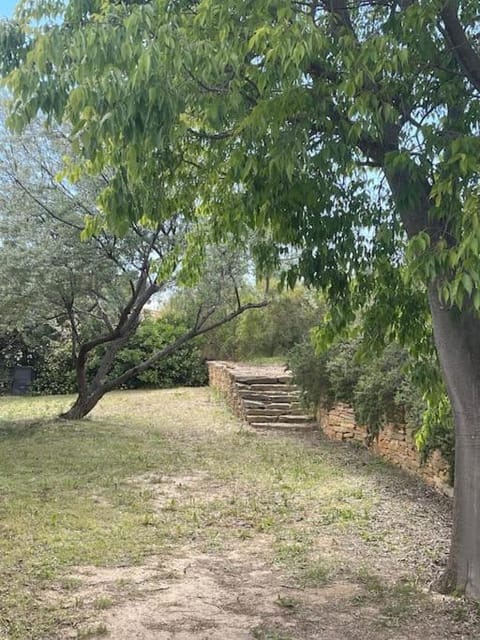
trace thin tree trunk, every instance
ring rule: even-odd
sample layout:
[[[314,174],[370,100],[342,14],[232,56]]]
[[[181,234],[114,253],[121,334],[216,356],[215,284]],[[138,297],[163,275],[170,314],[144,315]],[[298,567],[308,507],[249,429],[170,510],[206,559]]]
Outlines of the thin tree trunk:
[[[433,322],[435,340],[444,377],[451,402],[455,426],[455,463],[454,524],[448,565],[441,588],[446,591],[456,591],[477,599],[480,598],[480,320],[468,312],[444,308],[438,299],[436,289],[433,285],[428,292]]]
[[[169,345],[154,353],[144,361],[134,366],[112,380],[107,378],[113,366],[118,349],[135,331],[137,324],[130,323],[128,330],[120,339],[114,334],[84,344],[80,349],[76,365],[76,374],[79,394],[73,406],[58,417],[68,420],[80,419],[86,416],[96,405],[105,394],[119,387],[135,376],[143,372],[161,360],[176,352],[192,339],[225,324],[249,309],[257,309],[266,306],[267,301],[241,304],[239,299],[239,306],[219,320],[215,320],[208,324],[208,320],[214,311],[205,314],[204,318],[200,317],[200,310],[195,324],[192,328]],[[90,383],[87,382],[87,376],[86,372],[88,355],[95,347],[101,345],[107,345],[107,351],[104,356],[99,370]]]
[[[70,420],[79,420],[85,417],[93,409],[103,396],[106,393],[100,388],[94,392],[81,394],[80,393],[70,409],[59,416],[61,419]]]

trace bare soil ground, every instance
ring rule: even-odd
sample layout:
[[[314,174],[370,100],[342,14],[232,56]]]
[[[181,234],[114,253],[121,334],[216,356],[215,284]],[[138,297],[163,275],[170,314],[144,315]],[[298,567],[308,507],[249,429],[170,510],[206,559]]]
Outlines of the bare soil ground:
[[[65,566],[35,592],[35,606],[56,609],[55,624],[46,632],[33,637],[59,640],[107,637],[116,640],[474,640],[480,638],[479,606],[460,598],[439,595],[430,588],[445,564],[450,530],[450,502],[403,473],[371,457],[365,450],[327,441],[319,434],[257,433],[233,419],[207,389],[117,395],[104,402],[93,417],[99,425],[106,420],[118,424],[128,416],[128,430],[148,414],[149,447],[153,447],[157,430],[163,435],[157,444],[171,463],[148,464],[125,477],[121,484],[130,494],[149,498],[139,530],[150,533],[139,555],[89,563],[79,562]],[[111,503],[111,496],[98,486],[92,494],[99,510]]]
[[[116,640],[345,640],[471,639],[480,638],[480,628],[475,605],[456,598],[438,595],[430,589],[429,581],[438,574],[446,553],[449,524],[447,515],[448,503],[399,473],[392,483],[382,487],[386,476],[361,482],[380,497],[367,533],[359,536],[357,531],[331,530],[328,522],[311,543],[329,561],[306,581],[275,562],[272,551],[276,543],[274,536],[259,532],[206,552],[204,542],[181,545],[167,558],[151,557],[142,566],[109,568],[80,567],[71,575],[82,583],[76,596],[91,604],[105,599],[115,603],[106,613],[97,616],[98,629]],[[161,509],[173,499],[213,500],[226,492],[226,487],[201,474],[167,479],[159,485],[156,508]],[[346,464],[352,464],[351,452],[334,446],[331,453]],[[308,448],[326,445],[313,437],[307,444]],[[302,516],[291,526],[302,532]],[[67,630],[62,638],[76,638],[75,631]],[[269,434],[268,438],[282,437]]]
[[[337,530],[329,536],[320,529],[313,543],[325,557],[333,558],[317,584],[305,584],[289,575],[271,560],[275,538],[260,532],[219,549],[205,553],[203,544],[190,543],[179,548],[167,559],[151,558],[142,566],[98,570],[94,567],[83,567],[72,575],[83,582],[79,594],[86,601],[98,601],[103,597],[119,603],[99,618],[111,637],[120,640],[249,640],[253,638],[268,640],[297,640],[402,639],[478,638],[480,633],[474,609],[458,599],[440,596],[431,591],[429,582],[440,572],[446,554],[449,525],[449,503],[399,472],[387,484],[384,477],[362,478],[358,487],[366,487],[379,498],[367,531],[359,537],[356,531]],[[205,502],[228,496],[229,487],[200,472],[192,475],[160,478],[155,474],[131,480],[140,483],[155,483],[154,505],[159,512],[178,500]],[[358,472],[358,464],[352,457],[369,458],[368,454],[327,443],[338,464],[354,464],[353,474]],[[317,434],[304,440],[307,447],[325,446],[326,442]],[[279,434],[254,434],[260,438],[280,438]],[[301,515],[292,527],[303,530]],[[120,594],[124,584],[130,585],[125,598]],[[65,637],[77,637],[67,632]]]

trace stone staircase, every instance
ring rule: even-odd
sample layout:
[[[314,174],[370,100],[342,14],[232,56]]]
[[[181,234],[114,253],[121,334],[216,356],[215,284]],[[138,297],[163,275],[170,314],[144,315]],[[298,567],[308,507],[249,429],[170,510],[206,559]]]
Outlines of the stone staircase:
[[[301,405],[299,388],[292,382],[292,376],[285,372],[282,367],[244,367],[230,363],[217,363],[225,367],[224,371],[229,380],[227,397],[236,414],[252,426],[258,429],[301,430],[311,431],[318,428],[314,415],[309,415]],[[215,376],[211,372],[210,380],[215,380]],[[224,392],[226,386],[221,384]],[[221,386],[214,382],[213,386]]]

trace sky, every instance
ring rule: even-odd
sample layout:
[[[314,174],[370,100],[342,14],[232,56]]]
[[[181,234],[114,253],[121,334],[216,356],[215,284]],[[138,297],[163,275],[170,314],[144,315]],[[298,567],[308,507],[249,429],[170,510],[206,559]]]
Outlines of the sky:
[[[0,0],[0,17],[11,17],[12,13],[13,13],[13,9],[17,1],[18,0]]]

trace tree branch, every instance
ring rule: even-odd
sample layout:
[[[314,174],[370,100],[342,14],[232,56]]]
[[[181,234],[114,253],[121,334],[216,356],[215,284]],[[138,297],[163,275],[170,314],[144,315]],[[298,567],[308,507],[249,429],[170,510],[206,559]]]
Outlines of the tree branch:
[[[159,361],[175,352],[192,339],[196,337],[204,334],[232,320],[249,309],[260,308],[264,307],[268,304],[267,300],[256,303],[248,303],[236,309],[219,320],[205,326],[210,314],[201,321],[198,327],[194,327],[178,338],[175,342],[154,354],[149,358],[143,362],[129,369],[121,375],[114,379],[107,381],[102,388],[102,392],[105,393],[117,388],[126,382],[131,378],[140,374]]]
[[[480,55],[472,46],[467,36],[458,16],[458,0],[447,0],[441,12],[441,16],[444,24],[447,36],[451,49],[466,77],[479,93],[480,91]]]
[[[79,231],[83,231],[83,227],[76,224],[68,221],[61,218],[56,214],[43,202],[32,193],[16,175],[10,174],[13,180],[28,197],[32,200],[44,211],[51,217],[56,220],[66,225]]]
[[[230,138],[234,134],[234,130],[230,130],[222,132],[212,133],[208,133],[204,131],[198,131],[189,127],[187,130],[189,133],[197,138],[204,140],[222,140]]]

